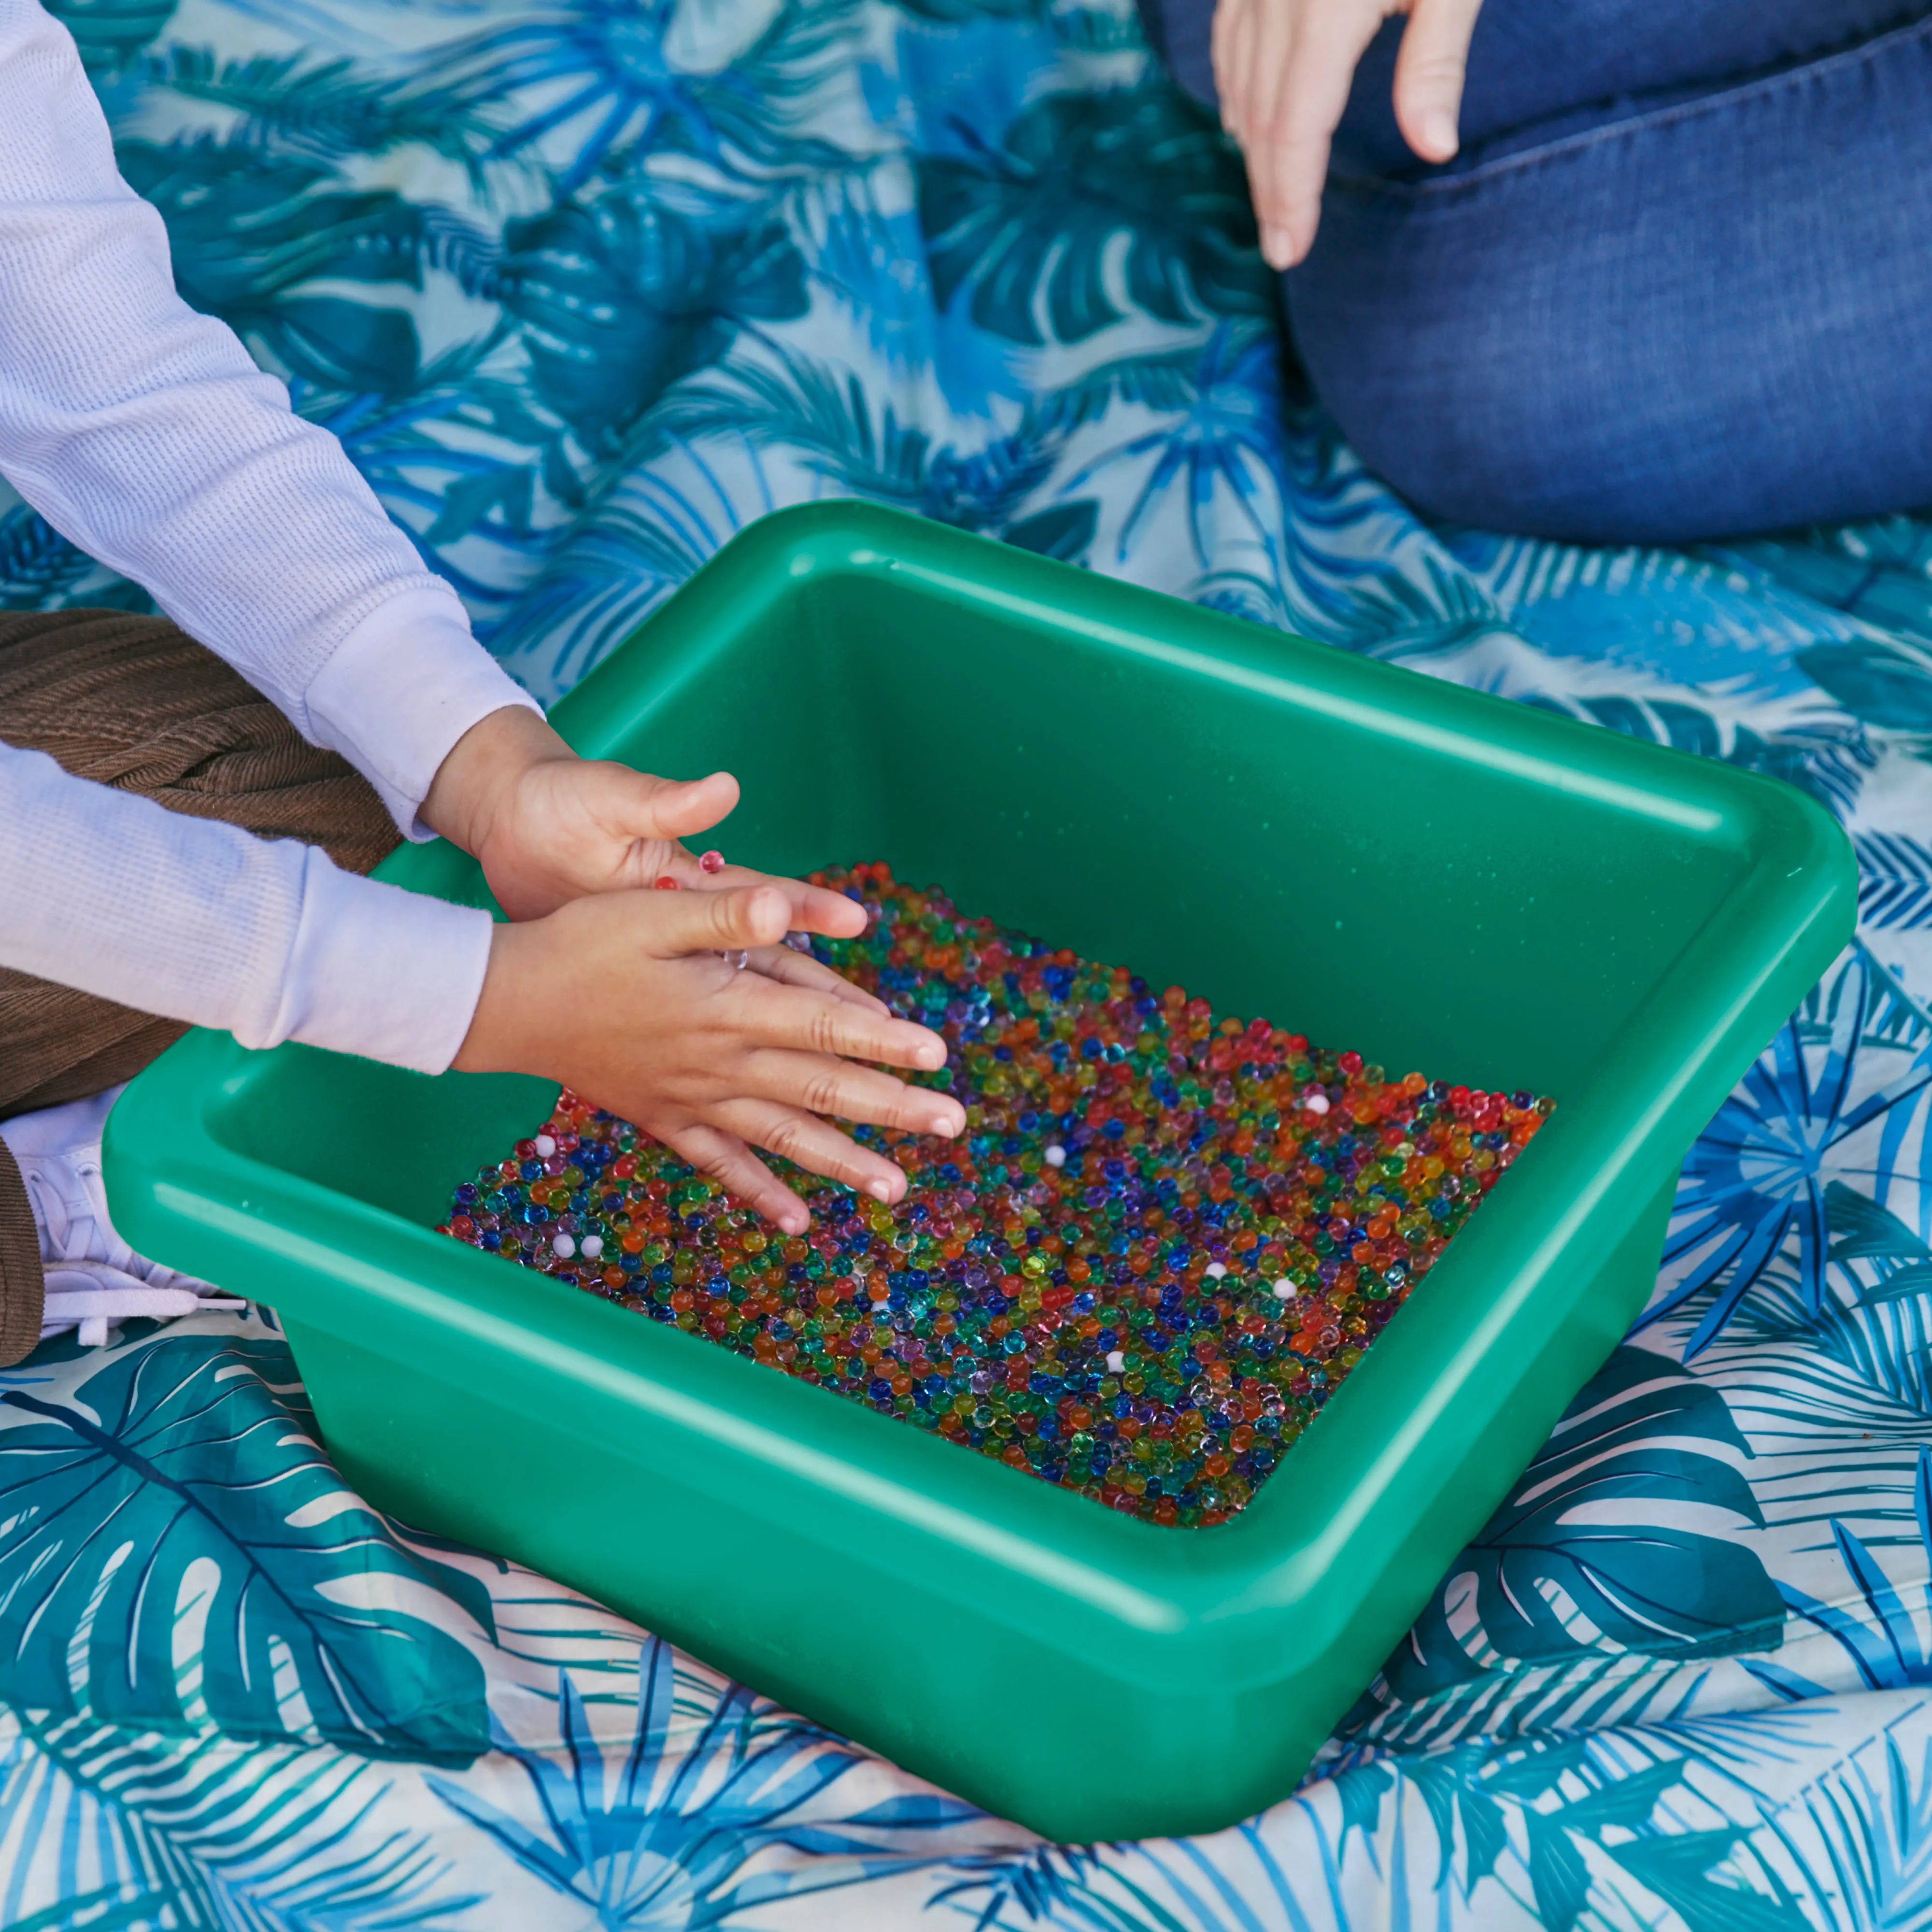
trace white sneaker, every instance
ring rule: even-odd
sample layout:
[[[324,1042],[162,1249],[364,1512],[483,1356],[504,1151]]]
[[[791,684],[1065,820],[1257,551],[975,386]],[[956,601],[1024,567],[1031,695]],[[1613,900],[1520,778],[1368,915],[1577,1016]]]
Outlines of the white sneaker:
[[[136,1255],[116,1232],[109,1216],[100,1161],[104,1120],[122,1089],[118,1087],[87,1099],[22,1114],[0,1123],[0,1132],[20,1169],[38,1230],[46,1290],[41,1339],[76,1328],[82,1346],[104,1346],[111,1322],[139,1317],[165,1319],[207,1309],[239,1309],[244,1302],[223,1296],[208,1283]]]

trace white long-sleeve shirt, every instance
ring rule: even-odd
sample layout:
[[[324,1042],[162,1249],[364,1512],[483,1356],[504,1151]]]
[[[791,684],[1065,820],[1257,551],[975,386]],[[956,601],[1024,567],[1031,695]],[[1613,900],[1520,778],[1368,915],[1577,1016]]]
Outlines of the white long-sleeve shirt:
[[[309,741],[338,750],[374,783],[407,836],[427,837],[416,814],[442,758],[471,725],[503,706],[533,704],[475,641],[454,592],[424,567],[332,437],[293,416],[284,386],[258,370],[231,332],[176,295],[163,222],[118,177],[107,128],[68,34],[33,0],[0,0],[0,473],[66,538],[150,591],[164,611],[278,706]],[[447,1066],[468,1029],[488,959],[488,916],[342,872],[318,849],[263,839],[68,775],[46,756],[0,744],[0,963],[154,1013],[230,1030],[251,1047],[294,1039],[433,1072]]]

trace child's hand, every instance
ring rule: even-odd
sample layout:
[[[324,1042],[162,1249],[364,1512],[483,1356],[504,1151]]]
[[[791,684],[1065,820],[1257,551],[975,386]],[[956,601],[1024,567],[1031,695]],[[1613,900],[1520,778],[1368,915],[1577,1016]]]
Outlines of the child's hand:
[[[766,884],[714,892],[624,891],[577,898],[541,919],[496,928],[482,996],[455,1066],[469,1071],[516,1070],[556,1079],[648,1132],[791,1234],[810,1224],[804,1204],[749,1150],[758,1146],[891,1203],[903,1196],[905,1177],[892,1162],[860,1147],[820,1115],[950,1136],[964,1130],[964,1109],[950,1096],[909,1085],[861,1061],[936,1070],[946,1059],[944,1040],[928,1029],[899,1019],[820,964],[778,944],[800,915],[783,888]],[[745,969],[718,954],[748,952]]]
[[[469,730],[444,760],[422,808],[424,822],[478,859],[498,902],[514,920],[540,917],[581,895],[654,885],[658,877],[673,876],[683,886],[728,889],[763,880],[766,876],[738,867],[707,875],[679,840],[713,826],[737,804],[737,782],[724,772],[688,782],[667,782],[616,763],[580,759],[540,716],[518,706],[494,712]],[[792,928],[852,938],[863,929],[864,914],[845,896],[791,880],[772,880],[790,903]]]
[[[1279,271],[1303,260],[1315,238],[1332,136],[1346,106],[1356,64],[1384,21],[1400,12],[1408,14],[1394,73],[1394,99],[1397,123],[1410,146],[1422,160],[1439,164],[1455,155],[1466,60],[1480,0],[1220,0],[1211,27],[1213,62],[1223,124],[1244,151],[1265,258]]]

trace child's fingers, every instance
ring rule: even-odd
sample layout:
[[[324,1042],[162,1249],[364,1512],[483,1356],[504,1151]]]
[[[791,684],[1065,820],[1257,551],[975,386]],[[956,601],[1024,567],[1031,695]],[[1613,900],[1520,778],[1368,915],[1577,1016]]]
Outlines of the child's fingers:
[[[874,1068],[824,1054],[765,1051],[752,1055],[747,1070],[759,1095],[820,1115],[951,1138],[965,1128],[964,1109],[950,1096],[904,1082]]]
[[[749,1044],[930,1071],[945,1065],[947,1052],[944,1038],[928,1028],[817,992],[779,984],[760,975],[750,975],[742,992],[758,1000],[755,1007],[748,1006],[742,1021]]]
[[[705,1174],[788,1234],[802,1234],[810,1222],[810,1215],[800,1198],[774,1175],[737,1136],[702,1123],[694,1123],[676,1132],[662,1135],[665,1144],[694,1168]]]
[[[670,870],[682,884],[713,891],[736,889],[757,884],[767,884],[785,892],[791,908],[788,929],[821,933],[829,937],[853,938],[865,930],[866,915],[860,907],[843,894],[781,875],[767,875],[742,866],[727,866],[714,873],[706,874],[688,856],[682,854]]]
[[[651,950],[663,958],[700,952],[752,950],[778,945],[790,928],[790,906],[787,896],[776,883],[766,882],[718,892],[634,894],[640,913],[646,913],[651,922]]]
[[[733,775],[721,771],[693,781],[668,780],[614,764],[602,765],[605,787],[601,815],[617,814],[622,824],[611,828],[632,838],[642,841],[677,840],[710,830],[733,811],[739,801],[740,788]]]
[[[889,1205],[903,1197],[907,1184],[904,1172],[892,1162],[858,1145],[837,1128],[807,1112],[774,1102],[746,1100],[718,1111],[717,1118],[745,1140],[797,1166],[841,1182]]]
[[[855,938],[866,929],[866,916],[861,907],[842,892],[807,884],[798,903],[794,923],[795,929],[837,938]]]
[[[868,1011],[890,1016],[891,1010],[884,1003],[815,959],[784,945],[754,952],[748,961],[748,968],[775,981],[850,1002]]]

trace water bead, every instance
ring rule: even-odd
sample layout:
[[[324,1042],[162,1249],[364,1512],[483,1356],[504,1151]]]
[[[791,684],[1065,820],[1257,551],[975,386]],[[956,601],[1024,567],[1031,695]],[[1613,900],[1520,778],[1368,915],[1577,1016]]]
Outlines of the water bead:
[[[1401,1076],[1258,1020],[1217,1019],[1206,1002],[961,914],[943,892],[906,889],[881,865],[819,874],[868,914],[860,938],[808,940],[815,957],[946,1039],[949,1064],[914,1082],[950,1093],[967,1108],[967,1132],[952,1143],[860,1127],[857,1136],[904,1171],[908,1192],[893,1208],[786,1168],[815,1216],[803,1236],[783,1236],[656,1142],[566,1090],[544,1128],[454,1190],[446,1233],[1162,1527],[1213,1525],[1244,1508],[1551,1110],[1549,1100]]]
[[[707,874],[714,874],[722,870],[725,862],[722,851],[713,849],[706,851],[700,856],[698,862],[701,871]]]

